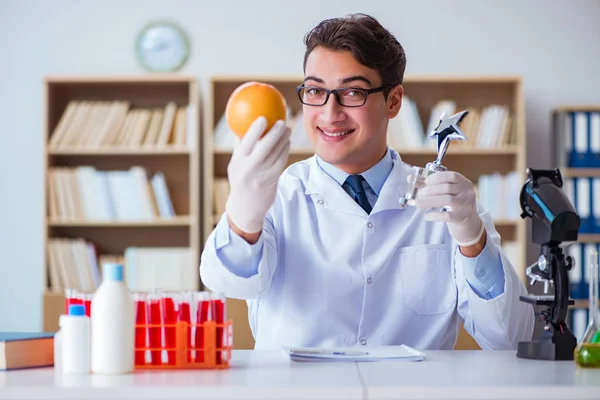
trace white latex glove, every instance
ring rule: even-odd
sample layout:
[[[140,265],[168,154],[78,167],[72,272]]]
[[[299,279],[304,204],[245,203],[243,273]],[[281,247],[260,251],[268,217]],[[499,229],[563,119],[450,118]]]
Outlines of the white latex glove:
[[[226,211],[230,220],[242,231],[248,233],[254,233],[262,230],[264,218],[275,199],[278,180],[287,163],[289,152],[291,131],[282,120],[276,122],[270,130],[261,139],[261,135],[265,130],[267,123],[266,117],[259,117],[250,127],[244,137],[236,143],[227,170],[230,187],[230,191],[226,205]]]
[[[442,212],[429,212],[425,214],[425,219],[431,221],[446,221],[451,235],[458,244],[463,247],[474,245],[481,239],[484,229],[483,223],[477,211],[475,190],[472,182],[459,173],[451,171],[439,171],[425,178],[425,186],[418,191],[416,202],[417,207],[425,209],[436,207],[450,207],[450,211]]]

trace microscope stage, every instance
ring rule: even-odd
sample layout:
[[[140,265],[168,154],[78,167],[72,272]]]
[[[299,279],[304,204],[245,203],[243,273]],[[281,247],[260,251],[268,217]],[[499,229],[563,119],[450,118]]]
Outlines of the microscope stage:
[[[529,303],[536,305],[549,306],[555,304],[555,300],[553,295],[530,295],[526,296],[520,296],[520,300],[524,302]],[[575,303],[573,299],[569,299],[568,305],[574,305]]]

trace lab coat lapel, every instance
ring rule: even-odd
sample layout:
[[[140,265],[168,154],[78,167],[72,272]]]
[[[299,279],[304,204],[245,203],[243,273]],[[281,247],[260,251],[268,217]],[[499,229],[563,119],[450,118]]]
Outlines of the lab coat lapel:
[[[367,214],[342,187],[339,183],[332,178],[319,167],[314,156],[310,159],[310,170],[306,187],[305,194],[311,196],[316,203],[327,209],[333,210],[366,218]]]
[[[399,202],[400,197],[404,195],[407,187],[407,178],[410,173],[410,167],[402,161],[399,155],[395,150],[391,149],[391,153],[394,164],[392,169],[382,188],[380,193],[371,213],[372,214],[380,211],[394,209],[405,209]]]
[[[305,194],[311,196],[318,205],[322,201],[322,206],[328,209],[364,217],[368,217],[366,213],[350,196],[339,184],[319,167],[314,156],[310,160],[310,170],[306,187]],[[394,165],[389,175],[384,184],[371,214],[384,210],[395,209],[404,209],[398,201],[400,196],[404,195],[406,188],[407,177],[410,173],[410,167],[402,162],[401,158],[395,150],[391,150]]]

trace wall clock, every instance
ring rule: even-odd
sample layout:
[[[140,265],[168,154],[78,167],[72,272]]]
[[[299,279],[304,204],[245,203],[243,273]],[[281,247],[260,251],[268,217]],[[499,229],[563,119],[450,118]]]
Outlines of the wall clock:
[[[190,51],[190,45],[189,40],[185,32],[177,24],[170,22],[162,21],[152,23],[144,27],[138,35],[135,44],[135,50],[138,61],[144,69],[153,72],[173,72],[179,70],[187,62]]]

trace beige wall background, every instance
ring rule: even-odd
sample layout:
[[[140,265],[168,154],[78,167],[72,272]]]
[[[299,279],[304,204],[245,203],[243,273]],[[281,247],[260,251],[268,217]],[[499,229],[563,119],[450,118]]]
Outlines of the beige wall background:
[[[556,105],[568,103],[600,103],[600,0],[510,0],[498,1],[458,0],[451,1],[331,0],[285,2],[273,0],[194,1],[190,0],[110,0],[85,2],[72,0],[2,0],[0,6],[0,330],[41,330],[41,294],[43,290],[43,142],[43,77],[48,74],[134,74],[143,72],[136,62],[133,47],[136,35],[145,24],[157,19],[172,19],[186,29],[191,38],[192,52],[190,60],[182,72],[203,79],[212,74],[302,74],[303,35],[321,19],[353,12],[371,13],[395,34],[407,52],[407,74],[464,75],[508,74],[523,76],[526,99],[529,165],[536,167],[551,167],[550,111]],[[534,248],[530,254],[534,260],[537,254]]]

